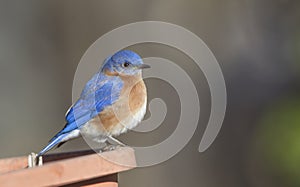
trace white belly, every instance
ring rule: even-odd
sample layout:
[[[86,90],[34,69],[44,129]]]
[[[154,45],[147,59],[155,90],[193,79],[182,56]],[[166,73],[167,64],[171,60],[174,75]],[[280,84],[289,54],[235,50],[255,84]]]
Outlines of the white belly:
[[[95,141],[103,143],[107,138],[109,136],[117,136],[128,131],[129,130],[137,126],[142,120],[146,112],[147,99],[145,99],[145,100],[141,108],[142,109],[137,110],[137,112],[124,118],[118,123],[108,130],[105,129],[101,123],[101,121],[99,117],[98,116],[94,118],[88,122],[80,129],[80,133],[84,136],[89,138]]]
[[[116,125],[113,129],[112,127],[111,135],[116,136],[120,135],[120,134],[124,133],[128,130],[132,129],[138,125],[142,120],[143,119],[146,112],[147,99],[145,99],[145,101],[142,106],[141,109],[136,112],[136,113],[129,116]]]

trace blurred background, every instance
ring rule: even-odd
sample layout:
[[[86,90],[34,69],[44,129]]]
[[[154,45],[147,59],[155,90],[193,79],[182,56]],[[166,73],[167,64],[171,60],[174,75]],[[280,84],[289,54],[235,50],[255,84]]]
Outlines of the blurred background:
[[[212,0],[161,0],[147,1],[133,0],[127,1],[65,0],[32,1],[0,0],[0,158],[25,155],[33,151],[37,153],[64,124],[64,114],[72,103],[72,87],[74,74],[81,57],[90,45],[102,35],[117,27],[133,22],[150,20],[170,22],[184,27],[195,33],[205,42],[215,55],[222,69],[227,86],[228,104],[224,123],[218,136],[210,148],[203,153],[198,153],[198,147],[208,119],[210,110],[210,97],[207,83],[200,69],[185,54],[167,46],[155,44],[142,44],[129,47],[144,57],[156,56],[169,59],[181,66],[192,78],[197,88],[201,105],[201,114],[197,130],[188,145],[176,156],[161,164],[145,168],[140,168],[120,174],[120,186],[159,186],[264,187],[300,186],[300,62],[300,0],[226,0],[222,1]],[[135,142],[147,145],[156,143],[168,137],[176,127],[178,119],[178,97],[170,85],[161,80],[146,80],[149,92],[149,98],[161,97],[168,105],[168,114],[163,124],[156,130],[148,134],[131,133],[120,136],[122,140],[131,146]],[[66,151],[89,148],[81,138],[66,144],[56,151]]]

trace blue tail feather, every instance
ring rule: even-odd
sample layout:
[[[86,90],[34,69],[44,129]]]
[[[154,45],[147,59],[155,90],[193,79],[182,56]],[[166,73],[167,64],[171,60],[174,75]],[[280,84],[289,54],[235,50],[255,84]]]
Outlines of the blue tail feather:
[[[55,146],[59,145],[57,144],[64,142],[62,141],[67,135],[68,134],[63,134],[59,136],[54,139],[52,139],[50,143],[44,148],[39,152],[37,156],[40,156],[44,154],[55,147]]]

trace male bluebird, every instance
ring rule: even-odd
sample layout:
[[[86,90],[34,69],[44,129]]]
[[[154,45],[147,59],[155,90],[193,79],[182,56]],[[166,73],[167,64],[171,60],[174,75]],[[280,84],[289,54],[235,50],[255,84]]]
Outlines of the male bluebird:
[[[54,147],[58,147],[67,141],[79,137],[81,134],[87,136],[98,142],[103,143],[109,140],[119,144],[121,143],[113,137],[125,132],[129,129],[134,128],[144,117],[146,110],[147,97],[146,88],[142,78],[142,69],[151,67],[148,65],[144,64],[140,56],[132,51],[126,50],[122,50],[107,58],[104,62],[102,67],[86,84],[79,98],[70,108],[66,114],[66,124],[64,128],[53,137],[45,148],[39,152],[38,156],[41,156]]]

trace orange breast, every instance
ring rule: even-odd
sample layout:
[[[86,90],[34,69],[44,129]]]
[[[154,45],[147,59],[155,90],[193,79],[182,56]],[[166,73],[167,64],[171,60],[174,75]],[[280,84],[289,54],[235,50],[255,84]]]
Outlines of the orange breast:
[[[113,105],[107,108],[101,112],[98,115],[101,121],[102,128],[109,132],[113,130],[118,124],[130,116],[135,114],[136,113],[141,109],[147,98],[145,85],[141,77],[137,77],[121,77],[124,82],[124,86],[121,92],[120,97]]]

